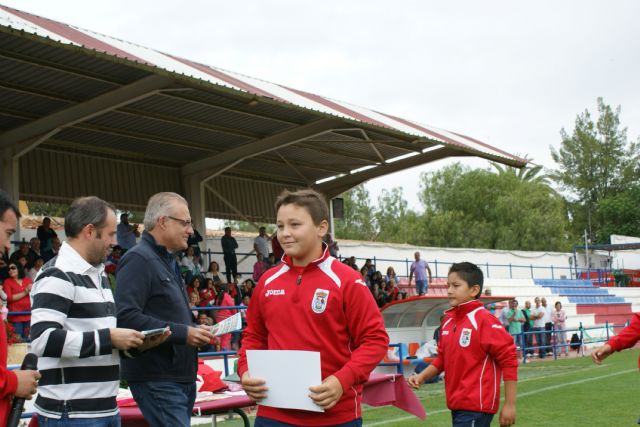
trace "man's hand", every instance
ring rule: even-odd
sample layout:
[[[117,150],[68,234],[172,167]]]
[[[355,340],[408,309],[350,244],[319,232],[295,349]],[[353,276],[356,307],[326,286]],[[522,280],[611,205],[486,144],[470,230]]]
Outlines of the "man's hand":
[[[211,328],[206,325],[201,325],[197,328],[193,327],[189,327],[186,342],[186,344],[195,347],[200,347],[208,344],[213,337],[209,330]]]
[[[610,345],[606,344],[594,350],[591,354],[593,362],[597,364],[597,365],[601,365],[604,359],[608,357],[613,351]]]
[[[15,396],[29,400],[30,400],[37,390],[37,381],[41,378],[41,374],[37,371],[31,370],[15,370],[14,372],[17,377],[17,388],[15,394]]]
[[[340,381],[333,374],[324,380],[321,385],[309,387],[309,390],[313,393],[308,396],[319,406],[320,406],[326,410],[332,408],[340,399],[344,392]]]
[[[121,350],[128,350],[132,348],[136,348],[142,345],[144,341],[145,337],[141,332],[131,329],[121,328],[111,328],[110,331],[112,347]]]
[[[500,413],[499,420],[501,427],[507,427],[515,424],[516,420],[516,410],[515,405],[509,404],[504,404],[504,405]]]
[[[241,383],[245,391],[250,398],[256,402],[259,402],[263,399],[267,397],[267,393],[268,389],[265,384],[265,380],[258,378],[251,378],[248,371],[243,374],[241,379]]]
[[[171,334],[171,330],[166,330],[163,334],[151,336],[145,338],[142,345],[138,347],[138,351],[146,351],[159,345],[165,342]]]

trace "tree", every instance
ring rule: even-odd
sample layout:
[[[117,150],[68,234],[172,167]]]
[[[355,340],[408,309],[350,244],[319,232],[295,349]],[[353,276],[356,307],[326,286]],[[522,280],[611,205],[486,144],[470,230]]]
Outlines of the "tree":
[[[601,230],[604,226],[603,217],[591,215],[597,212],[600,201],[615,195],[624,190],[627,185],[637,183],[640,176],[638,163],[640,159],[640,152],[638,144],[628,142],[626,128],[621,128],[619,118],[620,106],[614,110],[601,99],[597,98],[598,119],[593,121],[587,109],[576,118],[575,126],[572,135],[561,129],[562,142],[558,152],[551,146],[552,159],[558,164],[558,168],[550,172],[550,176],[563,190],[568,191],[571,203],[570,207],[574,232],[579,233],[584,229],[593,229],[595,235],[602,235]]]
[[[68,205],[55,203],[41,202],[26,201],[27,206],[30,214],[34,215],[52,217],[64,217],[68,209]]]
[[[377,234],[374,219],[374,211],[371,205],[369,193],[363,185],[360,185],[343,194],[343,205],[344,219],[334,221],[335,231],[335,238],[362,240],[373,240]]]
[[[610,235],[615,234],[631,236],[640,236],[640,211],[638,208],[640,205],[640,184],[629,188],[613,196],[608,197],[601,200],[598,206],[598,215],[603,221],[603,225],[595,239],[600,243],[610,243]]]
[[[562,197],[546,184],[537,180],[524,180],[512,173],[493,173],[489,170],[469,169],[457,163],[439,171],[421,175],[422,189],[420,199],[426,208],[421,224],[421,230],[414,232],[416,243],[432,246],[532,250],[566,250],[568,246],[568,221],[566,205]]]
[[[378,199],[378,203],[374,211],[374,216],[377,233],[375,240],[380,241],[396,243],[404,243],[408,241],[411,234],[407,216],[409,212],[407,208],[407,203],[402,196],[402,188],[396,187],[389,190],[384,189]]]

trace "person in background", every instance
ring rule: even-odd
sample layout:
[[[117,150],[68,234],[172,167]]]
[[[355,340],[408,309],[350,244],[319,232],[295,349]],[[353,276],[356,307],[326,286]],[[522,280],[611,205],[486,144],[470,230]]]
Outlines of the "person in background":
[[[129,224],[129,213],[122,213],[120,217],[120,222],[117,227],[117,243],[122,249],[124,253],[128,250],[135,246],[136,242],[136,238],[140,237],[140,233],[138,230],[138,224]]]
[[[562,309],[562,305],[560,301],[557,301],[554,306],[555,309],[552,316],[552,320],[554,325],[556,341],[560,347],[559,352],[563,352],[565,356],[568,356],[568,350],[569,346],[567,340],[566,325],[566,321],[567,317],[566,312]]]
[[[214,305],[218,307],[233,307],[235,303],[227,290],[229,285],[219,285]],[[220,323],[220,322],[236,313],[236,310],[230,309],[220,309],[214,311],[214,316],[216,323]],[[223,351],[232,349],[231,344],[231,334],[226,334],[219,337],[220,339],[220,346]]]
[[[57,234],[51,227],[51,219],[48,217],[44,217],[42,224],[37,229],[37,237],[40,242],[40,249],[42,254],[45,259],[45,262],[52,258],[58,253],[53,254],[53,239],[57,238]]]
[[[534,326],[534,321],[531,316],[532,316],[531,307],[531,303],[528,299],[525,303],[525,308],[521,310],[525,319],[525,323],[523,323],[523,330],[525,333],[525,345],[526,351],[528,355],[533,355],[533,333],[532,333]]]
[[[4,325],[0,325],[0,344],[0,419],[3,423],[8,417],[11,406],[11,400],[13,396],[30,400],[37,390],[38,381],[41,377],[40,372],[33,370],[11,370],[7,369],[7,360],[8,346],[6,334],[6,329]],[[15,233],[18,227],[18,219],[20,215],[18,208],[10,198],[6,192],[0,189],[0,258],[9,248],[11,236]]]
[[[44,260],[45,260],[45,263],[52,259],[56,256],[58,255],[62,243],[58,237],[54,237],[52,241],[52,246],[50,250],[45,252],[46,251],[42,251]]]
[[[257,260],[254,264],[253,269],[253,275],[252,273],[253,280],[257,282],[267,269],[267,267],[265,264],[264,259],[261,253],[256,253]]]
[[[428,285],[432,280],[432,274],[429,266],[427,262],[419,257],[422,255],[417,250],[414,254],[415,261],[411,265],[410,269],[409,282],[409,286],[411,283],[411,281],[415,273],[416,285],[416,290],[418,295],[421,296],[426,294],[428,290]],[[427,272],[428,274],[428,281],[427,278]]]
[[[4,288],[7,295],[8,307],[9,312],[31,312],[31,307],[30,294],[33,284],[32,280],[25,276],[24,268],[18,263],[9,263],[9,277],[3,283]],[[17,315],[9,315],[8,320],[14,325],[15,331],[22,339],[24,343],[29,341],[29,335],[31,314],[21,314]]]
[[[39,258],[36,258],[32,267],[27,271],[26,275],[32,282],[35,281],[37,275],[41,269],[44,264],[44,259],[41,257],[37,257]]]
[[[209,266],[209,267],[206,273],[205,271],[204,277],[207,279],[212,279],[215,285],[221,284],[222,283],[222,279],[220,275],[219,269],[219,265],[216,261],[212,261]]]
[[[393,267],[389,266],[387,269],[386,274],[384,278],[384,280],[387,284],[392,280],[394,280],[396,284],[400,284],[400,279],[397,275]]]
[[[270,240],[269,236],[266,233],[266,227],[259,227],[259,234],[254,240],[253,248],[256,254],[261,254],[263,260],[267,259],[269,254]]]
[[[508,328],[509,333],[511,334],[514,340],[517,349],[523,347],[522,338],[522,324],[526,321],[522,311],[518,309],[518,302],[515,298],[509,301],[509,309],[506,315],[507,319],[509,323]]]
[[[233,278],[238,274],[237,269],[237,257],[235,251],[238,247],[238,244],[235,238],[232,236],[230,227],[225,227],[224,234],[221,239],[221,244],[223,253],[223,257],[225,265],[225,270],[227,281],[227,283],[231,283]]]

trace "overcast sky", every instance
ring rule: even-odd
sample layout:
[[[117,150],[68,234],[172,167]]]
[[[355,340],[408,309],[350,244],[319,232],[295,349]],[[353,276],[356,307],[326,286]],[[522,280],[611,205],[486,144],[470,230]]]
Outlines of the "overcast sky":
[[[622,107],[621,119],[632,141],[640,135],[640,24],[640,1],[454,1],[294,1],[142,1],[0,0],[2,4],[187,58],[472,136],[512,153],[528,157],[547,167],[554,167],[548,146],[560,147],[560,128],[572,129],[576,115],[587,108],[594,113],[599,95],[609,104]],[[418,173],[443,166],[444,161],[373,180],[367,186],[375,198],[382,189],[403,184],[405,197],[413,208],[418,208]],[[488,161],[468,160],[470,166],[487,167]]]

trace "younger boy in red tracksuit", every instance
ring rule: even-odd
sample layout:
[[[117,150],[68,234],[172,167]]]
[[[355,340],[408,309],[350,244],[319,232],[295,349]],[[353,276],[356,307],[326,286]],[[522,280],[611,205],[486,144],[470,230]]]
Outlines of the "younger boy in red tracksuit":
[[[285,252],[283,263],[264,273],[253,293],[247,312],[248,324],[243,336],[238,365],[238,372],[247,395],[258,402],[268,395],[268,385],[261,379],[251,377],[247,367],[246,350],[258,349],[318,351],[321,357],[322,384],[310,387],[310,397],[325,413],[271,407],[260,405],[254,427],[286,426],[327,426],[354,427],[362,425],[361,406],[362,388],[370,373],[383,358],[388,348],[388,338],[382,318],[371,293],[359,273],[332,257],[323,241],[328,228],[328,208],[322,196],[313,190],[301,190],[293,193],[286,191],[280,195],[276,203],[277,217],[277,237]],[[290,375],[295,375],[294,366]]]
[[[592,358],[595,363],[599,365],[601,364],[603,360],[613,353],[619,351],[633,347],[640,339],[640,313],[635,313],[629,325],[620,331],[617,336],[614,336],[609,339],[606,344],[598,348],[592,352]],[[639,368],[640,366],[640,358],[639,360]]]
[[[442,324],[437,358],[422,373],[412,375],[409,379],[409,385],[418,389],[422,383],[443,371],[446,371],[445,388],[448,408],[452,410],[452,422],[455,427],[470,426],[481,427],[490,425],[494,415],[498,411],[500,399],[500,380],[503,376],[505,387],[505,401],[500,414],[500,426],[509,426],[515,423],[516,409],[517,354],[512,336],[506,331],[497,318],[488,311],[478,299],[482,293],[483,281],[483,273],[475,264],[465,262],[452,265],[447,278],[449,303],[452,308],[446,311]]]

